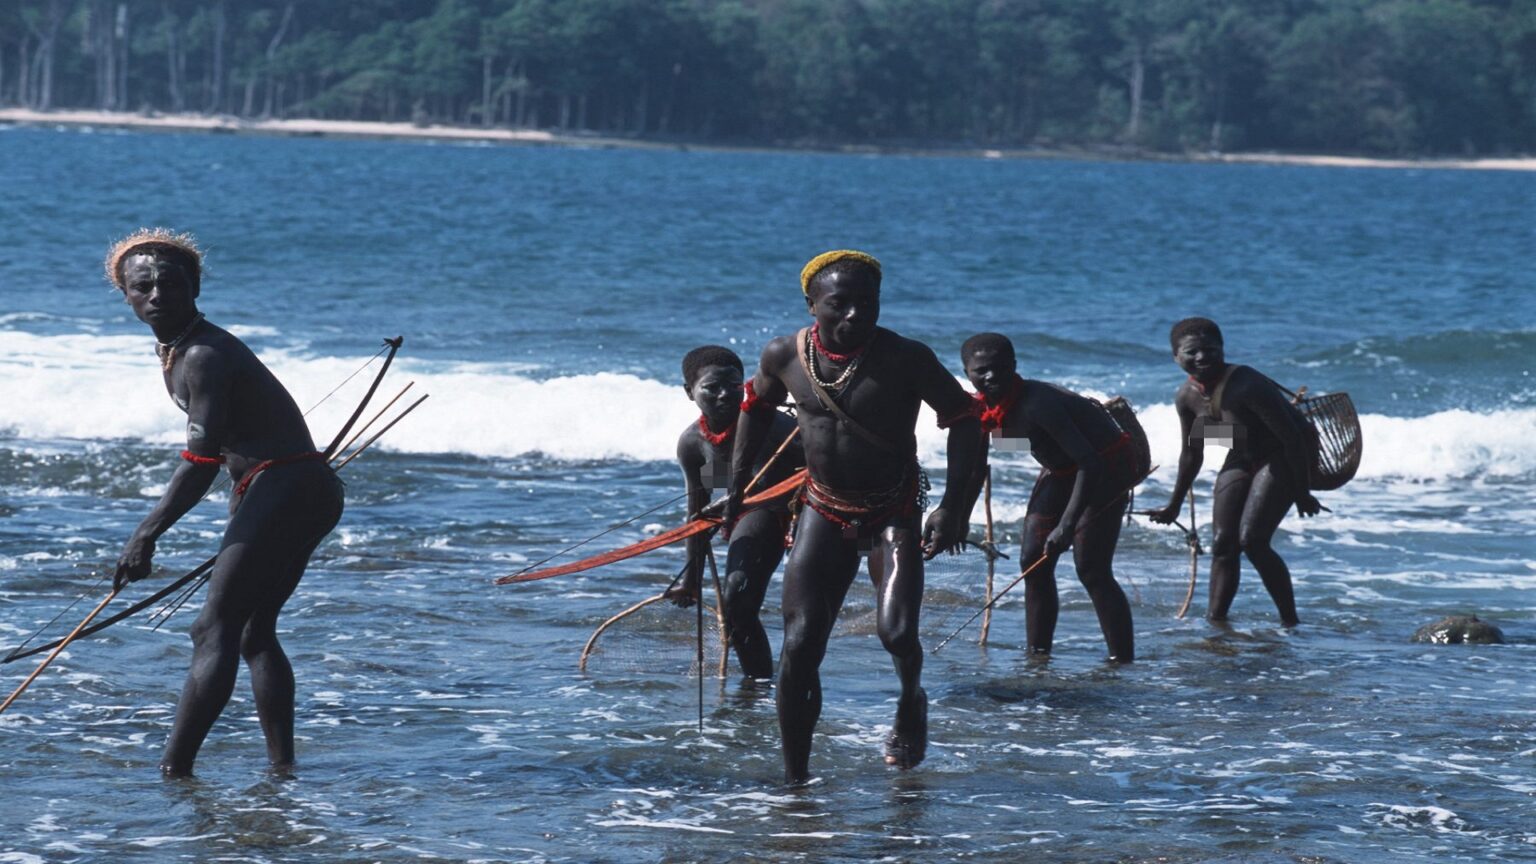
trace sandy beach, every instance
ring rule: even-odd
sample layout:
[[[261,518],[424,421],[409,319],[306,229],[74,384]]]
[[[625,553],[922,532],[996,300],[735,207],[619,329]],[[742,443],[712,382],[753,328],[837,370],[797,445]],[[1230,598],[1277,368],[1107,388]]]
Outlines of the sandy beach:
[[[505,144],[666,149],[680,148],[762,150],[768,146],[734,147],[711,144],[686,144],[584,134],[564,134],[541,130],[314,119],[244,119],[226,115],[142,113],[81,110],[38,111],[19,108],[0,108],[0,123],[45,126],[99,127],[148,131],[262,135],[288,137],[384,138]],[[862,146],[845,148],[809,148],[835,151],[957,155],[996,159],[1005,158],[1146,159],[1243,164],[1282,164],[1348,168],[1536,171],[1536,158],[1400,159],[1267,152],[1170,154],[1129,151],[1100,152],[1092,150],[879,148]]]

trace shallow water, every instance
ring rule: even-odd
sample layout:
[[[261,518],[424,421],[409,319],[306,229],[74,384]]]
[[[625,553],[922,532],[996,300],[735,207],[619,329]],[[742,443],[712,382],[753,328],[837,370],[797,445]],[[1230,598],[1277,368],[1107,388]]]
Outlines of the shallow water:
[[[1513,174],[494,148],[0,129],[0,224],[21,246],[0,267],[8,292],[0,317],[0,640],[14,645],[83,595],[48,633],[57,637],[107,590],[100,577],[171,472],[181,420],[159,388],[148,337],[97,275],[107,240],[144,223],[192,228],[211,249],[203,309],[248,339],[308,407],[362,363],[384,335],[407,335],[391,388],[413,379],[432,399],[347,470],[348,511],[284,615],[284,642],[299,674],[299,770],[272,777],[244,683],[201,754],[196,781],[163,782],[154,771],[189,652],[186,609],[155,632],[142,619],[70,648],[1,720],[0,861],[853,861],[964,860],[1267,861],[1536,860],[1536,566],[1532,562],[1536,467],[1536,282],[1527,266],[1536,178]],[[979,328],[1013,335],[1026,373],[1100,394],[1125,393],[1140,407],[1161,469],[1138,496],[1142,505],[1166,495],[1176,444],[1165,328],[1187,313],[1222,321],[1231,355],[1289,383],[1350,392],[1364,417],[1366,460],[1352,485],[1323,497],[1335,514],[1284,523],[1278,543],[1293,568],[1304,626],[1287,632],[1249,569],[1228,631],[1202,623],[1205,558],[1192,618],[1177,620],[1188,562],[1178,533],[1139,522],[1124,531],[1116,566],[1137,616],[1138,663],[1109,667],[1087,596],[1065,569],[1055,656],[1045,664],[1022,658],[1022,598],[1005,598],[984,651],[969,631],[926,662],[932,745],[920,769],[896,773],[879,760],[894,709],[895,677],[870,623],[868,585],[856,587],[823,667],[826,699],[807,790],[783,789],[771,692],[744,686],[706,657],[702,704],[692,652],[693,613],[661,607],[605,636],[585,675],[575,667],[583,642],[603,618],[660,590],[682,562],[677,549],[585,575],[503,588],[489,582],[680,492],[669,454],[692,410],[677,384],[676,361],[693,344],[722,340],[750,359],[765,336],[800,325],[797,269],[809,254],[834,245],[866,246],[886,261],[885,324],[931,343],[953,370],[958,342]],[[983,565],[964,555],[932,568],[922,633],[931,648],[975,610]],[[205,558],[222,530],[222,492],[188,516],[159,546],[165,579]],[[1475,612],[1505,629],[1505,646],[1411,645],[1416,627],[1452,612]],[[1034,466],[1013,454],[998,457],[997,524],[1010,539]],[[362,376],[311,415],[324,439],[356,398]],[[595,544],[631,541],[681,517],[673,504]],[[942,439],[924,415],[924,462],[941,467]],[[24,677],[31,660],[0,667],[7,685]],[[777,599],[763,613],[777,642]]]

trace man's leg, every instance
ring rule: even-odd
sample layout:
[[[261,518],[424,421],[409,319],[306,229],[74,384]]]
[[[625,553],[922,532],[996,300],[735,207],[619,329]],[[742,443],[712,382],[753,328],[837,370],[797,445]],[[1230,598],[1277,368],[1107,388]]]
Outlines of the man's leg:
[[[230,698],[237,675],[241,634],[258,603],[261,593],[275,582],[290,565],[293,549],[283,556],[264,537],[273,533],[260,530],[260,521],[272,522],[271,513],[257,513],[258,508],[243,506],[231,520],[209,583],[206,600],[189,633],[193,642],[192,659],[160,766],[163,772],[172,776],[190,776],[198,749]]]
[[[1206,616],[1211,621],[1225,621],[1238,588],[1240,573],[1240,522],[1252,482],[1252,473],[1245,464],[1229,457],[1219,473],[1214,486],[1211,519],[1213,530],[1208,608]]]
[[[281,577],[281,586],[269,597],[263,598],[257,611],[248,620],[241,635],[240,652],[250,670],[252,690],[271,766],[278,767],[291,766],[294,761],[293,731],[295,684],[292,668],[277,638],[276,629],[278,615],[283,605],[298,585],[313,549],[312,545]]]
[[[802,512],[784,578],[783,609],[785,628],[776,692],[776,699],[786,776],[788,783],[802,783],[809,779],[809,760],[813,733],[821,708],[819,669],[833,625],[857,569],[859,557],[856,544],[843,538],[841,528],[807,506]]]
[[[253,484],[229,522],[201,614],[191,627],[193,657],[161,763],[162,772],[175,776],[190,775],[198,750],[232,694],[247,625],[257,612],[275,603],[278,610],[292,591],[312,549],[339,518],[341,501],[307,484],[294,486],[310,466],[293,466],[288,469],[270,469]],[[328,481],[338,483],[325,468]]]
[[[885,527],[880,534],[870,556],[880,564],[870,568],[877,592],[877,631],[885,648],[891,656],[900,681],[901,689],[893,731],[886,744],[885,762],[905,769],[914,767],[925,758],[927,738],[927,699],[921,684],[923,654],[918,631],[924,583],[924,574],[920,531],[914,519],[904,517],[899,523]]]
[[[773,655],[769,639],[761,621],[760,612],[774,570],[783,556],[784,528],[781,514],[770,510],[752,510],[739,520],[733,532],[726,558],[727,571],[724,586],[723,607],[731,642],[736,652],[743,674],[754,679],[767,679],[773,676]]]
[[[1130,604],[1113,575],[1112,562],[1122,524],[1122,515],[1125,511],[1127,496],[1122,494],[1108,503],[1090,511],[1089,517],[1081,524],[1074,538],[1073,550],[1078,577],[1090,596],[1108,647],[1110,659],[1119,662],[1131,662],[1134,658],[1134,637]]]
[[[1046,538],[1054,529],[1071,495],[1071,478],[1057,477],[1042,471],[1032,491],[1023,523],[1019,563],[1022,573],[1043,556]],[[1030,654],[1045,656],[1051,652],[1059,611],[1059,599],[1055,576],[1058,554],[1052,556],[1025,578],[1026,633]]]
[[[276,634],[277,620],[282,608],[299,584],[315,548],[336,525],[342,512],[342,491],[340,481],[327,469],[303,466],[283,477],[285,481],[319,486],[304,496],[308,516],[316,521],[308,544],[301,548],[273,592],[261,598],[243,630],[240,651],[250,671],[252,691],[271,766],[290,767],[295,761],[293,737],[295,685],[292,668]],[[296,497],[293,491],[284,490],[289,501]]]
[[[1296,611],[1292,582],[1288,567],[1272,546],[1274,533],[1294,502],[1294,496],[1287,481],[1276,474],[1272,463],[1263,467],[1255,476],[1240,523],[1239,542],[1243,552],[1255,567],[1277,608],[1282,624],[1288,628],[1300,623]]]

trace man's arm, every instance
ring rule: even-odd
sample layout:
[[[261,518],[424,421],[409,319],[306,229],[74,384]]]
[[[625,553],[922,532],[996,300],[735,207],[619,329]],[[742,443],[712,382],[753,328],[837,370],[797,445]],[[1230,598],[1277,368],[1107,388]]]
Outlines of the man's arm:
[[[156,541],[206,494],[218,472],[221,461],[221,444],[226,435],[229,373],[217,352],[198,345],[183,355],[180,368],[189,392],[186,454],[174,473],[164,494],[137,528],[125,546],[114,575],[114,588],[145,578],[150,572]]]
[[[702,482],[701,471],[703,460],[698,448],[698,436],[691,425],[679,438],[677,446],[677,460],[684,476],[687,501],[687,519],[694,519],[708,502],[709,498],[708,490]],[[698,596],[709,539],[705,533],[688,538],[686,545],[688,559],[682,582],[669,588],[666,593],[667,598],[682,608],[689,608]]]
[[[952,551],[966,539],[970,512],[975,500],[984,452],[984,444],[979,421],[973,410],[973,401],[927,346],[911,342],[919,397],[935,410],[942,425],[948,426],[945,494],[938,507],[924,525],[924,555],[930,559],[942,551]]]
[[[737,423],[730,484],[723,516],[727,537],[738,515],[747,484],[751,481],[758,456],[768,439],[776,418],[776,407],[785,401],[789,393],[779,376],[788,340],[781,337],[770,342],[762,351],[758,370],[746,386],[746,394]]]
[[[1185,384],[1175,396],[1175,405],[1181,428],[1181,448],[1176,481],[1168,505],[1150,515],[1152,521],[1161,524],[1170,524],[1176,519],[1186,495],[1203,463],[1204,443],[1192,441],[1195,412],[1189,403]]]
[[[1104,478],[1103,461],[1081,430],[1071,418],[1058,391],[1047,390],[1028,402],[1026,408],[1033,423],[1054,440],[1078,466],[1072,492],[1056,526],[1046,540],[1044,551],[1048,554],[1062,551],[1069,545],[1075,532],[1076,524],[1089,499],[1096,498]]]

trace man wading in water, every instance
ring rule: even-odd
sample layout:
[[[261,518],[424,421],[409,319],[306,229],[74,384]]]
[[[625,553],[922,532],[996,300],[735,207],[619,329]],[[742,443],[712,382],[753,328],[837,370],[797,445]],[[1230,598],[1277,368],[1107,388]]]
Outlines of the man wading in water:
[[[342,485],[315,447],[303,417],[287,391],[240,340],[205,320],[195,304],[200,292],[201,255],[190,237],[158,229],[138,232],[114,245],[106,261],[107,277],[123,292],[135,315],[155,332],[166,391],[188,416],[186,449],[164,495],[127,542],[115,572],[114,587],[143,579],[150,571],[156,540],[203,498],[224,463],[235,484],[230,497],[230,516],[203,608],[191,631],[195,651],[160,767],[169,776],[190,776],[197,751],[231,695],[241,656],[249,667],[256,706],[271,765],[280,769],[293,765],[294,676],[275,633],[279,612],[298,584],[313,550],[337,523],[343,508]]]
[[[957,546],[965,537],[968,514],[964,505],[966,481],[976,472],[981,439],[968,396],[927,346],[878,327],[881,269],[877,260],[863,253],[844,250],[822,254],[806,265],[800,278],[814,326],[768,343],[741,409],[726,518],[730,525],[774,417],[773,407],[789,397],[795,401],[809,476],[793,548],[786,567],[783,600],[785,628],[776,696],[787,782],[807,782],[812,736],[822,706],[819,669],[832,628],[863,553],[868,552],[878,605],[877,630],[902,682],[893,731],[885,745],[885,762],[906,769],[923,761],[927,740],[927,699],[920,685],[922,654],[917,628],[923,589],[923,559]],[[920,402],[927,402],[951,426],[945,499],[919,534],[921,488],[914,432]]]
[[[1131,608],[1112,571],[1112,561],[1131,488],[1140,481],[1132,436],[1120,428],[1105,408],[1090,399],[1046,382],[1023,379],[1017,372],[1014,346],[1004,335],[981,332],[967,340],[960,351],[966,374],[978,393],[982,429],[1006,448],[1026,442],[1043,468],[1031,493],[1023,526],[1019,566],[1028,568],[1044,555],[1049,559],[1025,579],[1026,625],[1031,654],[1049,655],[1059,610],[1054,569],[1058,556],[1071,546],[1078,575],[1093,602],[1112,660],[1126,663],[1135,659]],[[979,480],[972,484],[972,502],[982,486]]]
[[[689,514],[697,514],[709,503],[712,492],[727,489],[745,371],[739,356],[726,347],[710,345],[691,350],[681,362],[685,390],[701,411],[699,419],[684,430],[677,441],[677,458],[685,478]],[[759,615],[771,577],[784,553],[789,514],[787,504],[777,503],[749,509],[734,524],[728,548],[722,603],[729,636],[747,680],[771,679],[773,672],[773,652]],[[685,609],[698,598],[708,541],[704,534],[689,539],[689,561],[683,582],[667,592],[668,597]],[[799,469],[804,462],[799,444],[791,441],[758,484],[758,489],[770,488]],[[776,411],[769,425],[767,445],[760,451],[764,461],[775,453],[796,428],[793,419]],[[757,463],[749,476],[755,476],[764,466]]]
[[[1203,462],[1204,445],[1215,442],[1231,449],[1216,478],[1211,511],[1213,534],[1207,619],[1224,623],[1239,585],[1240,553],[1247,554],[1276,605],[1283,626],[1292,627],[1299,624],[1289,569],[1271,545],[1274,532],[1293,503],[1302,518],[1318,514],[1321,505],[1309,490],[1309,472],[1314,446],[1309,423],[1271,380],[1251,368],[1226,363],[1222,333],[1212,320],[1196,317],[1177,322],[1169,333],[1174,360],[1189,376],[1174,397],[1181,425],[1182,447],[1177,478],[1168,506],[1150,516],[1151,520],[1165,525],[1176,519],[1185,496]]]

